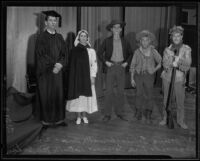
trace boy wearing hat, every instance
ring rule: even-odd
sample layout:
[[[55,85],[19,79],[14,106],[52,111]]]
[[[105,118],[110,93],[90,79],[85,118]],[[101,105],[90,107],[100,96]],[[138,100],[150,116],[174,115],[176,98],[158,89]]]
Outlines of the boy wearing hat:
[[[65,116],[65,110],[63,96],[63,86],[62,69],[65,64],[66,51],[65,42],[61,34],[56,32],[57,21],[59,17],[59,27],[61,24],[61,17],[56,11],[50,10],[52,11],[44,11],[43,14],[45,14],[45,23],[46,27],[45,31],[40,34],[37,39],[35,48],[36,64],[36,76],[37,80],[36,99],[36,108],[34,112],[37,118],[41,121],[45,128],[50,126],[54,126],[54,127],[59,125],[66,126],[66,123],[64,122]]]
[[[109,37],[104,40],[99,49],[97,53],[98,57],[102,61],[106,68],[106,83],[105,104],[105,115],[103,119],[105,121],[109,121],[111,118],[112,109],[112,105],[114,105],[116,114],[120,119],[124,120],[128,120],[122,115],[124,103],[124,96],[125,76],[125,72],[126,68],[130,63],[132,57],[132,53],[130,45],[125,39],[120,36],[122,29],[126,24],[127,23],[118,20],[114,20],[107,26],[107,30],[111,31],[113,35]],[[115,96],[113,92],[115,83],[117,83],[117,91]]]
[[[175,81],[174,88],[174,94],[176,98],[177,110],[177,122],[183,129],[187,129],[188,128],[186,124],[184,122],[184,110],[185,90],[185,86],[186,74],[190,67],[191,63],[191,48],[187,45],[183,44],[183,33],[184,29],[180,26],[174,26],[170,31],[170,37],[172,42],[171,43],[169,47],[168,47],[164,50],[163,59],[163,64],[164,70],[161,75],[162,81],[163,79],[164,97],[164,104],[163,115],[164,115],[163,119],[160,123],[160,125],[165,125],[167,120],[166,121],[167,115],[165,109],[166,107],[168,92],[169,87],[171,79],[172,72],[172,68],[175,67],[176,69]]]
[[[162,59],[160,55],[156,49],[155,48],[156,43],[156,39],[153,33],[152,33],[147,30],[142,31],[136,35],[136,39],[139,43],[139,48],[135,50],[132,60],[130,68],[131,76],[131,83],[133,87],[136,87],[136,119],[140,119],[140,116],[142,116],[142,122],[148,121],[147,122],[147,123],[151,123],[151,116],[154,104],[153,97],[152,97],[154,81],[155,76],[155,72],[161,67],[161,63]]]

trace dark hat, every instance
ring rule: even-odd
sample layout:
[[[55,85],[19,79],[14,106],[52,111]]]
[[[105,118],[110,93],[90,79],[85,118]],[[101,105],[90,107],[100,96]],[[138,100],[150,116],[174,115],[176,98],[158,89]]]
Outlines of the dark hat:
[[[120,20],[112,20],[110,24],[107,25],[106,29],[110,31],[110,29],[114,26],[112,25],[120,24],[121,27],[123,27],[127,24],[126,23]]]
[[[47,10],[49,11],[42,11],[42,13],[46,15],[46,17],[50,16],[59,18],[59,25],[57,26],[61,27],[62,19],[61,15],[56,12],[57,11],[51,10]]]

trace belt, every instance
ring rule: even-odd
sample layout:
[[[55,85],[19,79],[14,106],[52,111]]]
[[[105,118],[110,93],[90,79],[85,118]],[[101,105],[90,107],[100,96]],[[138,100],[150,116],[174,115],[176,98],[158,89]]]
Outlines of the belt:
[[[148,74],[148,71],[146,70],[142,70],[141,73],[142,75],[147,74]]]
[[[111,63],[113,63],[115,65],[119,65],[123,64],[123,61],[117,62],[111,61]]]

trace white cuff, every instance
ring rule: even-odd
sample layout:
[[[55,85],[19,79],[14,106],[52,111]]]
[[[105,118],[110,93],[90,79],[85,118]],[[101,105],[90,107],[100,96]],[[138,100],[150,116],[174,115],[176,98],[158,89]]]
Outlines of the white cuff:
[[[91,77],[96,77],[96,73],[91,73]]]
[[[55,66],[56,68],[60,69],[64,66],[60,63],[56,63]]]

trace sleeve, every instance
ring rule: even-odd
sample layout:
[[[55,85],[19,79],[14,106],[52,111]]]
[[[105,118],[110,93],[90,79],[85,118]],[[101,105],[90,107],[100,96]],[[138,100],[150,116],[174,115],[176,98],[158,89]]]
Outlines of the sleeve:
[[[154,61],[155,59],[156,63],[161,64],[162,60],[162,58],[158,52],[157,50],[153,49],[154,53]]]
[[[185,54],[184,57],[181,57],[178,62],[178,67],[181,71],[186,72],[190,69],[191,63],[192,62],[191,55],[191,48],[188,46],[186,49],[185,53],[183,54]]]
[[[126,40],[127,44],[127,57],[126,61],[128,64],[129,66],[131,62],[131,60],[133,56],[132,50],[129,42],[127,41]]]
[[[40,36],[39,36],[36,41],[35,49],[36,65],[36,73],[40,75],[40,74],[48,72],[53,70],[54,64],[55,66],[55,61],[48,55],[45,49],[45,43],[42,37]]]
[[[58,60],[56,64],[57,66],[62,68],[62,67],[67,65],[68,61],[67,63],[68,52],[67,54],[67,48],[64,40],[61,34],[60,36],[61,50],[59,54],[59,56]]]
[[[162,64],[165,70],[167,70],[173,67],[172,62],[172,56],[170,56],[169,52],[168,54],[168,49],[165,49],[163,55],[163,57]]]
[[[137,51],[135,51],[133,56],[132,59],[130,67],[130,71],[129,69],[130,72],[135,72],[135,68],[137,64],[136,65],[137,61]]]
[[[98,69],[97,64],[96,53],[94,49],[89,49],[90,59],[90,73],[91,77],[96,77],[97,71]]]
[[[102,61],[104,64],[106,61],[104,55],[105,50],[106,46],[106,39],[105,39],[100,46],[97,52],[97,55],[100,61]]]

